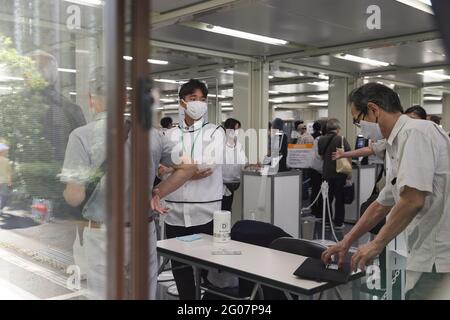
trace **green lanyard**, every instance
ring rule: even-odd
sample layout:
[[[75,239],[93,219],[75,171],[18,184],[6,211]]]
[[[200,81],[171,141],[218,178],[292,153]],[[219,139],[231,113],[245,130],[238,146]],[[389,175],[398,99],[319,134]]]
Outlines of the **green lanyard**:
[[[202,123],[202,125],[199,131],[195,137],[193,143],[191,147],[191,160],[193,160],[193,156],[196,140],[197,142],[198,137],[202,134],[204,123]],[[185,154],[187,153],[185,148],[184,141],[184,137],[182,129],[180,127],[181,135],[181,143],[182,143],[184,155]]]

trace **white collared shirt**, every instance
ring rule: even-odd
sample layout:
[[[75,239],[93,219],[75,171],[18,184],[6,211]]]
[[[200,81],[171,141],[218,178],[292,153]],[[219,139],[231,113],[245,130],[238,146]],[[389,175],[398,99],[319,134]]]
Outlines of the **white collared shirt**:
[[[195,122],[193,126],[189,127],[178,127],[168,130],[165,135],[172,145],[172,155],[176,158],[178,154],[183,153],[192,158],[201,170],[208,167],[213,168],[213,173],[209,177],[197,180],[189,180],[181,187],[164,198],[167,206],[170,210],[168,214],[165,218],[165,222],[170,225],[189,227],[208,223],[212,220],[214,211],[220,210],[223,190],[222,164],[224,160],[225,132],[222,128],[216,125],[205,123],[201,120]],[[172,162],[177,163],[176,159]]]
[[[425,272],[431,272],[434,264],[438,272],[450,272],[450,140],[444,131],[431,121],[412,119],[403,114],[396,123],[386,143],[386,155],[390,161],[385,188],[381,192],[376,201],[385,206],[393,206],[399,201],[400,195],[405,186],[426,192],[424,207],[420,210],[405,230],[408,250],[407,265],[406,269],[410,271]]]

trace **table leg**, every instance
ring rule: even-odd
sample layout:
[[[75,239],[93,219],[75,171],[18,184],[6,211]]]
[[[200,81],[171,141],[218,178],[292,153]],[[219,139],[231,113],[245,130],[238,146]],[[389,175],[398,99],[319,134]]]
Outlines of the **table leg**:
[[[193,266],[195,282],[195,299],[197,300],[201,300],[201,275],[200,268],[196,267],[198,266]]]

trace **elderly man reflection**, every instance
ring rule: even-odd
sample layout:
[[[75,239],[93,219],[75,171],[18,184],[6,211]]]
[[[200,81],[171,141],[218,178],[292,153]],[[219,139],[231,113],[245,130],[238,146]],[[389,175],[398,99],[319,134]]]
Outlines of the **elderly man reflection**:
[[[106,106],[104,68],[100,67],[95,70],[89,82],[89,97],[91,110],[95,113],[94,121],[74,131],[70,136],[65,158],[61,180],[67,185],[63,196],[71,206],[80,208],[85,219],[83,237],[86,262],[88,295],[93,299],[106,299],[106,246],[107,248],[105,223],[106,217],[106,191],[104,169],[103,169],[106,158]],[[163,135],[153,128],[150,132],[151,147],[150,184],[154,181],[156,169],[160,161],[169,166],[173,166],[174,172],[169,179],[158,185],[158,196],[152,200],[158,212],[163,213],[167,212],[157,202],[159,196],[163,197],[176,189],[193,176],[197,169],[195,165],[174,165],[171,161],[171,150]],[[156,299],[157,272],[156,237],[155,223],[149,214],[148,224],[149,230],[149,299]],[[125,248],[129,248],[130,234],[129,219],[126,215],[125,234]],[[130,138],[127,137],[125,145],[125,159],[126,167],[129,168]],[[125,251],[125,275],[128,276],[130,252]],[[129,192],[130,184],[130,177],[125,177],[125,190]],[[91,181],[95,181],[95,191],[89,194],[89,190],[93,190]],[[130,204],[127,200],[125,213],[129,212]],[[86,201],[90,206],[85,207]]]

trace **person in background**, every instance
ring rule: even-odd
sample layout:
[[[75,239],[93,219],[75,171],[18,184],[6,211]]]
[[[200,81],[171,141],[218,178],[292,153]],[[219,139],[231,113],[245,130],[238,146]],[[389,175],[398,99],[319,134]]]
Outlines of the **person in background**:
[[[349,151],[350,147],[346,139],[340,135],[340,130],[341,128],[339,120],[335,119],[328,119],[326,126],[327,134],[318,141],[318,153],[323,157],[323,179],[327,181],[329,185],[329,199],[330,205],[335,198],[334,222],[334,229],[338,230],[342,230],[344,227],[345,207],[343,190],[348,176],[342,173],[338,173],[336,170],[336,160],[332,160],[332,153],[334,152],[344,144],[344,150]]]
[[[287,135],[283,132],[284,126],[284,122],[281,118],[276,118],[272,121],[271,148],[271,152],[272,162],[274,157],[281,156],[281,158],[278,164],[278,171],[281,172],[288,171],[287,165],[288,143],[288,139]]]
[[[411,118],[416,119],[426,120],[427,118],[427,113],[425,109],[419,105],[414,105],[406,110],[405,113],[407,115]]]
[[[429,120],[435,123],[439,126],[441,125],[441,122],[442,118],[436,115],[429,115],[428,117],[428,121]]]
[[[321,129],[322,125],[321,127],[321,122],[319,121],[315,121],[313,124],[313,133],[311,134],[314,139],[315,139],[320,136],[322,135]]]
[[[160,123],[163,134],[165,134],[165,132],[173,127],[173,121],[171,117],[163,117],[160,121]]]
[[[316,137],[313,144],[313,152],[314,154],[310,170],[309,170],[311,182],[311,201],[314,201],[318,195],[321,191],[321,186],[323,179],[322,175],[323,169],[323,161],[321,157],[318,153],[318,142],[321,137],[326,135],[326,120],[319,120],[314,123],[318,129],[317,131],[321,132],[321,135]],[[322,213],[323,203],[322,196],[319,196],[318,200],[312,207],[312,214],[318,218],[322,217],[323,211]]]
[[[238,132],[241,128],[241,124],[237,119],[230,118],[225,121],[224,126],[227,138],[226,145],[225,163],[222,167],[223,178],[224,182],[224,191],[222,201],[222,210],[231,211],[233,202],[234,192],[239,188],[240,182],[241,172],[247,161],[242,145],[237,140]]]
[[[9,189],[12,185],[12,168],[9,161],[8,157],[8,153],[9,147],[4,143],[0,143],[0,214],[3,213],[3,209],[6,205],[7,201],[7,197],[9,193]]]
[[[298,139],[301,133],[300,134],[298,126],[304,123],[304,121],[302,120],[298,120],[294,122],[293,130],[292,130],[290,139],[291,141],[291,143],[297,143],[297,139]]]
[[[312,144],[314,141],[314,139],[312,135],[307,131],[307,127],[306,124],[299,124],[298,129],[299,134],[300,134],[297,140],[297,144]]]

